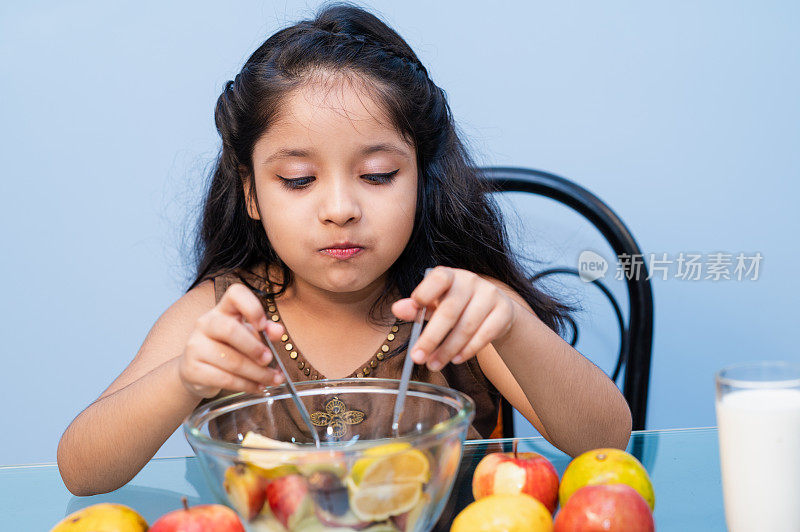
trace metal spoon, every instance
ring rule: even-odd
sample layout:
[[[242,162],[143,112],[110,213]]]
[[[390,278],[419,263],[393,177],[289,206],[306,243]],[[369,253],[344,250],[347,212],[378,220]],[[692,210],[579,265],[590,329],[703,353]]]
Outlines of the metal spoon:
[[[263,331],[259,331],[261,336],[273,354],[273,357],[276,361],[285,378],[285,383],[289,389],[293,400],[303,420],[309,429],[315,442],[315,445],[318,449],[321,445],[320,439],[316,429],[312,422],[309,414],[305,406],[300,399],[293,382],[288,373],[277,351],[268,336]]]
[[[425,316],[426,309],[424,307],[419,310],[414,323],[412,329],[402,371],[401,378],[396,399],[391,427],[394,435],[399,437],[399,426],[400,418],[402,414],[410,378],[414,363],[411,357],[411,353],[420,335]],[[427,275],[431,268],[426,268],[423,278]]]

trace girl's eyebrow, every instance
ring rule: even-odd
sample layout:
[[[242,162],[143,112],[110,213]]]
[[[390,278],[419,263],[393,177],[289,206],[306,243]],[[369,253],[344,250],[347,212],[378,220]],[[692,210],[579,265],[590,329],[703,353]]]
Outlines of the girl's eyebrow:
[[[317,153],[312,150],[297,148],[281,148],[266,158],[262,164],[266,165],[278,159],[295,157],[302,158],[308,158],[312,157]],[[392,153],[407,158],[409,157],[407,151],[391,143],[379,143],[377,144],[363,146],[360,151],[360,155],[364,156],[379,152]]]

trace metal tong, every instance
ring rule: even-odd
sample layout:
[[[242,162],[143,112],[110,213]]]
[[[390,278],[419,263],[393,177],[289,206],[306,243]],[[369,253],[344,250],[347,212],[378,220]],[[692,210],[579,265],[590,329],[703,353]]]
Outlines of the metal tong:
[[[289,389],[293,400],[303,420],[309,429],[316,445],[318,449],[321,445],[320,439],[316,428],[313,424],[307,409],[298,396],[295,386],[280,357],[278,352],[269,338],[263,330],[259,331],[262,338],[273,354],[273,358],[276,360],[279,367],[285,378],[285,384]]]
[[[426,310],[424,307],[419,310],[412,328],[406,353],[394,409],[391,429],[395,436],[399,436],[399,424],[408,390],[409,382],[414,363],[411,357],[411,353],[420,335],[425,317]],[[426,268],[423,278],[427,275],[431,268]]]

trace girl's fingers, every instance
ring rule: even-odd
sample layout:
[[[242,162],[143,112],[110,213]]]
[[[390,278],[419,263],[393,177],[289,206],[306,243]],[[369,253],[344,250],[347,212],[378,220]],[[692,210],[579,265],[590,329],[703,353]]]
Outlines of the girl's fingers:
[[[283,326],[279,323],[274,322],[270,322],[264,332],[268,336],[271,341],[276,342],[281,338],[285,330]],[[263,340],[259,330],[258,330],[251,324],[242,318],[244,325],[257,341],[263,344]]]
[[[502,305],[498,305],[492,310],[472,337],[465,347],[462,348],[456,356],[456,361],[461,361],[469,359],[495,339],[502,334],[507,327],[510,319],[510,309]]]
[[[242,283],[233,283],[226,291],[215,307],[220,313],[239,318],[238,317],[242,316],[258,330],[262,330],[266,329],[269,323],[261,303],[254,293]]]
[[[264,343],[253,334],[252,330],[235,317],[217,312],[211,311],[201,325],[204,333],[209,338],[226,344],[250,358],[263,364],[271,362],[272,355]]]
[[[479,293],[472,297],[455,326],[440,345],[431,353],[427,360],[428,367],[435,372],[449,362],[466,347],[495,306],[495,301],[488,297],[481,297]]]
[[[438,266],[430,271],[413,291],[410,296],[419,306],[430,307],[435,306],[437,302],[444,294],[448,292],[455,281],[456,276],[454,269]]]
[[[416,317],[418,312],[421,307],[411,298],[404,298],[393,303],[391,309],[394,315],[401,320],[406,321],[413,321]]]
[[[466,290],[454,290],[441,302],[433,313],[418,340],[411,355],[413,360],[418,363],[429,361],[429,356],[444,340],[459,320],[471,297],[471,292]],[[435,369],[429,365],[431,371],[437,371],[440,367]]]
[[[439,273],[429,279],[430,275],[436,270],[431,268],[426,274],[422,281],[412,293],[410,297],[401,299],[397,301],[392,305],[391,309],[394,315],[398,318],[405,321],[414,321],[420,308],[424,306],[429,307],[429,314],[435,310],[436,301],[441,295],[445,293],[451,282],[447,281],[453,277],[446,273],[441,272],[447,269],[439,266]],[[425,305],[414,299],[416,298],[426,301]]]
[[[224,389],[234,391],[243,391],[251,393],[259,393],[264,389],[265,385],[221,369],[214,365],[199,362],[195,367],[195,371],[198,379],[203,381],[216,388]]]
[[[275,376],[280,373],[273,369],[261,366],[243,354],[223,343],[212,340],[209,340],[209,345],[203,350],[203,354],[199,358],[199,362],[216,367],[226,372],[253,382],[269,385],[275,383]]]

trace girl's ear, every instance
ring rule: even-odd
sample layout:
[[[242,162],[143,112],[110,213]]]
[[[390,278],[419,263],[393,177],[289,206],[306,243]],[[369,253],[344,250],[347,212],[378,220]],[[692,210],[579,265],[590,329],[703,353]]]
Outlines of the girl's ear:
[[[255,197],[251,193],[252,177],[247,167],[243,165],[238,165],[238,171],[241,179],[248,215],[254,220],[260,220],[260,216],[258,210]]]

